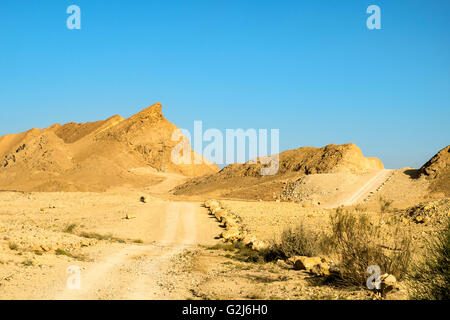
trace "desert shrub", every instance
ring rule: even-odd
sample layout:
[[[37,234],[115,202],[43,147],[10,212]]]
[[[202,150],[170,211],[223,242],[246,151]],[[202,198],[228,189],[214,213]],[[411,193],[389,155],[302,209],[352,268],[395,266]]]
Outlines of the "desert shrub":
[[[55,250],[55,254],[58,255],[62,255],[81,261],[88,261],[88,258],[84,255],[80,254],[76,254],[72,253],[60,248],[59,248]]]
[[[446,300],[450,299],[450,219],[448,219],[446,227],[438,233],[437,237],[427,242],[427,251],[422,261],[414,266],[408,275],[409,285],[409,293],[412,299],[426,300]]]
[[[22,264],[22,265],[27,266],[32,266],[34,265],[34,261],[30,259],[27,259],[23,261]]]
[[[392,200],[387,200],[382,197],[379,198],[380,209],[382,213],[388,212],[393,202]]]
[[[72,224],[68,224],[63,231],[66,233],[73,233],[73,232],[77,225],[74,223],[70,223]]]
[[[81,232],[80,235],[82,237],[91,239],[104,240],[110,240],[112,236],[111,234],[104,235],[93,232]]]
[[[393,274],[397,279],[401,279],[409,265],[411,254],[411,245],[410,236],[399,228],[395,229],[393,233],[389,236],[390,242],[386,241],[386,234],[381,233],[381,224],[376,224],[371,222],[366,214],[358,214],[340,209],[335,214],[331,216],[331,227],[332,231],[331,240],[334,246],[334,252],[338,257],[338,261],[339,281],[343,284],[349,285],[364,286],[368,277],[367,268],[371,265],[378,265],[383,273]]]
[[[232,258],[239,261],[243,262],[260,263],[264,262],[265,261],[264,256],[265,256],[264,252],[252,250],[253,249],[243,246],[239,246],[238,250],[237,250]]]
[[[10,242],[9,241],[8,246],[10,250],[18,250],[18,246],[17,244],[13,242]]]
[[[355,209],[357,212],[361,212],[362,213],[367,212],[367,207],[366,207],[361,204],[357,204],[355,207]]]
[[[315,232],[304,226],[306,225],[302,222],[295,227],[286,229],[282,232],[280,241],[278,242],[273,241],[267,250],[262,252],[266,261],[272,261],[278,259],[285,259],[294,256],[315,256],[326,253],[328,249],[327,238],[322,232]]]
[[[127,240],[116,237],[109,233],[107,234],[101,234],[93,232],[81,232],[79,235],[82,237],[92,239],[102,240],[106,240],[121,243],[126,243],[126,241]]]
[[[235,251],[238,249],[238,245],[237,244],[235,245],[228,243],[216,243],[216,244],[209,246],[205,246],[206,249],[211,250],[218,250],[231,251]]]

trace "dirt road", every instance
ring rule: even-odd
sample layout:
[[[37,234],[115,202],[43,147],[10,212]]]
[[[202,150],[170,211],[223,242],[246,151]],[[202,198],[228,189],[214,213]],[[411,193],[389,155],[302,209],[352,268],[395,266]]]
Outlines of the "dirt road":
[[[198,244],[213,244],[217,231],[217,227],[208,217],[198,203],[180,202],[168,202],[164,212],[165,218],[157,220],[161,232],[154,232],[161,235],[150,245],[130,245],[120,250],[100,261],[88,269],[81,272],[81,284],[80,289],[69,289],[66,285],[56,294],[55,299],[160,299],[183,298],[172,294],[170,288],[164,288],[163,284],[166,276],[166,271],[171,269],[171,260],[188,248],[192,248]]]
[[[323,207],[328,208],[336,208],[342,206],[348,206],[355,205],[363,201],[371,192],[375,193],[378,188],[385,182],[393,170],[387,169],[383,169],[378,172],[372,177],[363,185],[347,196],[343,199],[332,204]]]

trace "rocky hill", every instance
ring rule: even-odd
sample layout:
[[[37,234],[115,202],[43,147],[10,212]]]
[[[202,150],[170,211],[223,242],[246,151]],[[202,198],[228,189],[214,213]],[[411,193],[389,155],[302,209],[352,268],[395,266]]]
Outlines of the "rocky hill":
[[[448,197],[450,197],[450,144],[440,151],[419,169],[419,173],[423,176],[427,177],[430,181],[430,185],[431,191],[436,192],[442,192]]]
[[[264,165],[260,163],[253,164],[249,162],[242,164],[232,164],[225,167],[218,173],[192,179],[174,190],[174,194],[197,195],[208,193],[215,193],[219,196],[254,199],[272,200],[274,194],[279,195],[285,186],[286,181],[310,174],[331,173],[363,173],[372,170],[384,169],[380,159],[364,157],[359,147],[352,143],[340,145],[331,144],[321,148],[305,147],[285,151],[279,154],[279,169],[277,174],[270,176],[261,176],[261,169]]]
[[[143,168],[189,176],[197,176],[218,172],[218,167],[206,160],[201,164],[186,164],[176,165],[170,160],[172,148],[179,143],[171,140],[172,134],[177,127],[164,118],[161,109],[161,104],[157,103],[149,107],[127,119],[117,115],[103,121],[80,123],[56,124],[44,129],[33,129],[26,132],[0,137],[0,190],[49,191],[103,191],[115,186],[143,187],[152,183],[151,177],[141,174],[136,174],[133,169]],[[189,145],[192,159],[194,154]]]

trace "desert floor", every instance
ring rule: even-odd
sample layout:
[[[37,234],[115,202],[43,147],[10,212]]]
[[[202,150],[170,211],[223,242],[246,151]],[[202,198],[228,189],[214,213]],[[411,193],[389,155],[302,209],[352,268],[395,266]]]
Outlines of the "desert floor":
[[[203,205],[200,198],[181,198],[170,195],[168,191],[181,181],[179,177],[168,175],[162,183],[143,190],[118,190],[102,193],[71,192],[61,193],[46,193],[0,192],[0,299],[376,299],[375,295],[365,289],[336,287],[327,285],[303,271],[295,271],[279,261],[274,263],[253,263],[241,258],[238,253],[223,244],[217,236],[223,230]],[[382,170],[359,179],[354,186],[324,206],[307,207],[294,203],[271,201],[252,201],[222,200],[226,206],[239,214],[245,227],[259,238],[266,240],[274,239],[286,226],[293,225],[302,217],[317,228],[324,228],[332,208],[343,204],[354,205],[377,192],[397,195],[399,207],[404,207],[405,196],[420,198],[426,187],[424,182],[404,186],[397,192],[393,186],[410,180],[403,171]],[[73,290],[66,286],[74,266],[80,270],[81,288]],[[374,197],[362,203],[368,208],[377,205]],[[401,299],[407,297],[401,290],[390,298]],[[408,189],[415,190],[414,196]]]

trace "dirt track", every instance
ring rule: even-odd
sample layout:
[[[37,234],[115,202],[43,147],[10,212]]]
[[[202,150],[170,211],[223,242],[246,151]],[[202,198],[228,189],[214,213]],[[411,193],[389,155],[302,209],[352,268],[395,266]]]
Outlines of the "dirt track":
[[[169,189],[181,181],[179,176],[166,175],[164,181],[143,191],[120,189],[104,193],[30,193],[0,192],[0,230],[2,234],[0,250],[0,299],[187,299],[203,297],[202,285],[195,282],[210,281],[210,270],[220,270],[224,258],[207,255],[198,261],[196,266],[187,265],[186,256],[199,249],[198,245],[211,245],[217,243],[216,237],[221,231],[217,223],[201,205],[201,201],[176,201],[174,196],[169,195]],[[261,202],[227,201],[241,216],[245,225],[260,239],[270,240],[286,225],[291,225],[303,216],[316,226],[323,226],[327,216],[322,212],[323,208],[304,208],[295,203],[268,201]],[[389,176],[390,170],[383,170],[369,175],[347,190],[344,197],[338,200],[334,207],[346,203],[355,204],[377,189]],[[69,275],[66,269],[71,266],[79,267],[81,274],[81,289],[72,291],[66,286]],[[87,246],[79,244],[93,239],[83,236],[83,232],[114,236],[114,239],[100,240]],[[381,192],[389,191],[404,174],[398,171],[396,178],[391,179]],[[223,283],[215,283],[214,288],[207,289],[221,296]],[[45,245],[53,249],[37,254],[33,247]],[[64,231],[69,224],[77,225],[72,232]],[[141,194],[148,197],[146,204],[139,201]],[[248,290],[254,290],[252,283],[243,286]],[[59,247],[68,253],[58,254]],[[19,247],[13,250],[10,243],[14,243]],[[182,274],[174,274],[184,267]],[[133,218],[124,219],[129,213]],[[241,288],[237,284],[229,288]],[[197,293],[193,296],[192,287]]]
[[[384,169],[381,170],[367,181],[364,185],[355,190],[344,199],[335,203],[324,207],[325,208],[334,208],[342,206],[350,206],[355,205],[363,201],[371,192],[374,193],[386,180],[393,170]]]
[[[158,226],[164,230],[160,239],[155,240],[154,244],[141,246],[137,245],[131,245],[110,255],[90,268],[81,273],[81,290],[62,289],[54,299],[165,299],[170,298],[170,294],[164,291],[158,283],[163,280],[164,272],[170,268],[171,259],[185,250],[200,243],[204,244],[213,243],[217,231],[213,223],[208,223],[206,215],[202,211],[198,204],[183,202],[174,202],[167,205],[164,212],[164,225]]]

